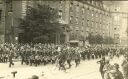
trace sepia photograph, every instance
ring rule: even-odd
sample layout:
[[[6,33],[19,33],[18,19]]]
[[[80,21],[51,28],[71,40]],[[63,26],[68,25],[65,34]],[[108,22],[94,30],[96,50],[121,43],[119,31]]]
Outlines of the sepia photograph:
[[[128,0],[0,0],[0,79],[128,79]]]

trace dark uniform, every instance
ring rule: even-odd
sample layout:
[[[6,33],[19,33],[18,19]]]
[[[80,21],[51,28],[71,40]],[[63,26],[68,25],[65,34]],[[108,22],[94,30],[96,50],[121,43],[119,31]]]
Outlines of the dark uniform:
[[[8,58],[9,60],[9,67],[12,67],[10,66],[15,64],[13,62],[12,58],[13,60],[13,55],[12,54],[8,56],[10,57]]]

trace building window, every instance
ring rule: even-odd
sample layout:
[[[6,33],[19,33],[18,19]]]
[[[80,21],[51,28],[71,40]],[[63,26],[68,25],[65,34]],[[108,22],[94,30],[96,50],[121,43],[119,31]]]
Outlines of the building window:
[[[63,2],[64,1],[61,1],[60,0],[59,4],[62,8]]]
[[[83,15],[85,11],[84,7],[83,6],[82,11]]]
[[[70,16],[70,20],[72,20],[73,16]]]
[[[84,26],[84,21],[82,21],[82,26]]]
[[[62,10],[63,6],[63,1],[60,1],[59,4],[59,8],[61,8]]]
[[[77,3],[78,8],[79,7],[79,3]]]
[[[71,1],[70,4],[73,5],[73,1]]]
[[[117,30],[117,28],[114,28],[114,30]]]
[[[95,17],[97,18],[98,17],[98,13],[96,11],[95,13]]]
[[[86,9],[89,10],[89,7]]]
[[[61,21],[62,19],[62,10],[59,10],[59,17]]]
[[[70,2],[70,7],[74,6],[73,5],[73,1]]]
[[[60,18],[61,22],[63,19],[61,15]]]
[[[78,17],[76,17],[76,24],[78,24]]]
[[[2,10],[0,10],[0,22],[2,18]]]
[[[64,2],[62,1],[58,2],[61,4]]]
[[[94,15],[92,11],[92,13],[92,18]]]
[[[76,12],[79,12],[79,6],[76,6]]]
[[[70,16],[70,23],[72,23],[73,17],[74,16]]]
[[[89,26],[90,25],[89,20],[88,18],[87,20],[87,25]]]
[[[39,4],[42,4],[42,1],[39,1]],[[31,4],[31,1],[30,2]]]
[[[93,3],[92,0],[90,0],[91,5]]]
[[[82,21],[84,21],[84,17],[83,16]]]
[[[70,7],[70,12],[73,12],[73,7]]]
[[[70,7],[70,11],[73,11],[73,2],[71,0]]]
[[[59,10],[59,12],[62,12],[62,10]]]
[[[59,15],[62,16],[62,10],[59,10]]]
[[[92,16],[94,16],[94,10],[92,10]]]

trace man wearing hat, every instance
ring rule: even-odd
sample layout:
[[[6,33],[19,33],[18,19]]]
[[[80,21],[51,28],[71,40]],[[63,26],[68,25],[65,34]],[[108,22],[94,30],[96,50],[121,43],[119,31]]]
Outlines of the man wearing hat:
[[[124,79],[122,72],[119,70],[119,66],[116,62],[113,66],[113,70],[110,71],[110,75],[109,73],[111,79]]]

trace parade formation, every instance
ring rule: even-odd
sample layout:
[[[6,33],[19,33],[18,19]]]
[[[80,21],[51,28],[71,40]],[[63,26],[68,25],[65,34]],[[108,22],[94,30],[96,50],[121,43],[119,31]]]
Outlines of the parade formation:
[[[128,77],[128,71],[125,69],[128,68],[128,62],[127,60],[128,56],[127,51],[128,49],[126,48],[114,48],[108,47],[104,48],[100,46],[96,46],[94,47],[90,46],[82,47],[72,47],[65,45],[46,44],[40,44],[42,43],[36,44],[20,44],[4,43],[6,44],[1,44],[0,49],[0,61],[1,63],[5,63],[9,62],[9,67],[12,67],[12,65],[15,65],[14,61],[20,61],[21,63],[21,65],[26,65],[35,66],[51,64],[55,64],[57,65],[59,70],[63,70],[66,71],[66,70],[71,68],[72,66],[72,64],[70,63],[74,62],[76,67],[80,64],[80,61],[88,60],[102,59],[96,62],[99,64],[100,64],[100,66],[99,70],[101,74],[102,79],[127,79]],[[113,65],[109,64],[110,60],[111,59],[115,56],[118,57],[122,56],[120,55],[123,55],[125,59],[122,64],[123,71],[123,75],[122,73],[119,69],[119,65],[116,63]],[[110,58],[107,58],[108,57]]]
[[[24,64],[32,66],[32,65],[37,66],[41,64],[45,65],[49,63],[55,64],[53,63],[58,63],[60,67],[63,67],[61,68],[65,69],[64,65],[66,61],[69,66],[70,69],[71,65],[70,63],[73,61],[76,63],[76,68],[79,65],[80,61],[80,60],[84,60],[87,59],[87,60],[100,58],[106,56],[104,55],[108,55],[107,54],[110,49],[104,49],[104,50],[100,48],[96,48],[94,49],[91,47],[86,47],[88,48],[82,47],[71,47],[64,45],[47,44],[34,44],[36,45],[28,44],[21,45],[19,44],[2,44],[0,49],[1,53],[0,52],[1,56],[0,54],[1,57],[0,62],[5,62],[5,64],[8,60],[10,63],[9,67],[11,67],[12,64],[13,66],[13,60],[11,59],[20,59],[21,61],[22,66]],[[102,53],[103,52],[105,53]]]

